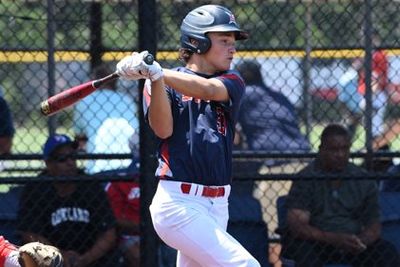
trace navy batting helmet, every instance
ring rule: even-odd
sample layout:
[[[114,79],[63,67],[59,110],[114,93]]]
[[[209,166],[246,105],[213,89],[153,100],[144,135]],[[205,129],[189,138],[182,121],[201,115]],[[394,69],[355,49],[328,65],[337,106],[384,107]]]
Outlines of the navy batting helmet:
[[[204,53],[211,47],[211,41],[205,34],[209,32],[234,32],[235,34],[236,40],[248,39],[248,34],[240,29],[236,22],[235,17],[231,11],[223,6],[215,5],[203,5],[189,12],[184,19],[181,25],[181,47],[200,54]],[[198,44],[194,46],[191,42],[191,39],[197,40]]]

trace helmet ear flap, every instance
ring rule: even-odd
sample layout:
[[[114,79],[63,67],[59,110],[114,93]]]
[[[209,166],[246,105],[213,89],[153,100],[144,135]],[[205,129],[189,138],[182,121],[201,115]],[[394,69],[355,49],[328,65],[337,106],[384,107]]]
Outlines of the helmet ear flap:
[[[211,42],[209,38],[205,35],[206,36],[194,35],[192,34],[191,36],[184,34],[181,37],[181,43],[183,48],[187,49],[193,53],[202,54],[206,53],[211,46]]]

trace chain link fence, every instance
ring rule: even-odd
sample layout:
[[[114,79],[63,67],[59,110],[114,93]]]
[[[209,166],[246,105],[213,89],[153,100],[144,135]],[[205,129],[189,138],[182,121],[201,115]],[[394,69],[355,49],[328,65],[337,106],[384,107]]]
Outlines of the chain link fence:
[[[237,1],[212,1],[213,4],[225,5],[233,11],[240,26],[250,33],[250,40],[237,43],[237,50],[232,67],[239,70],[249,86],[238,127],[238,138],[234,155],[234,182],[231,200],[231,216],[229,230],[254,253],[264,266],[280,266],[279,250],[280,235],[275,232],[279,225],[277,203],[279,197],[287,194],[294,179],[301,179],[295,174],[314,158],[318,150],[320,134],[326,125],[333,122],[345,125],[352,134],[351,160],[371,172],[369,179],[374,179],[384,188],[383,178],[395,182],[399,177],[396,167],[400,145],[400,113],[398,107],[400,102],[399,1],[263,1],[241,0]],[[132,175],[125,172],[137,172],[141,157],[142,249],[142,266],[156,266],[158,256],[167,252],[157,253],[151,245],[159,243],[152,231],[147,209],[156,183],[153,177],[155,140],[142,119],[140,83],[118,80],[75,105],[49,117],[40,114],[40,103],[51,95],[114,71],[116,63],[131,52],[146,49],[153,53],[162,66],[167,68],[180,65],[178,54],[181,20],[191,9],[211,1],[146,1],[142,0],[100,1],[49,1],[3,1],[0,7],[0,94],[8,105],[12,118],[13,128],[1,121],[0,144],[6,148],[8,135],[14,131],[11,150],[1,150],[0,160],[1,213],[1,233],[16,243],[22,242],[15,231],[21,187],[28,182],[37,183],[43,181],[43,176],[37,177],[45,168],[43,157],[43,146],[50,133],[66,134],[80,142],[79,153],[75,156],[79,167],[89,175],[60,178],[64,181],[71,179],[82,185],[91,180],[103,186],[110,181],[132,181]],[[260,91],[252,86],[257,70],[267,90]],[[126,265],[127,261],[117,255],[110,264]],[[400,211],[392,211],[391,222],[399,219]],[[6,119],[6,113],[1,113],[0,120]],[[83,242],[86,236],[76,233]],[[33,208],[41,201],[30,203]]]

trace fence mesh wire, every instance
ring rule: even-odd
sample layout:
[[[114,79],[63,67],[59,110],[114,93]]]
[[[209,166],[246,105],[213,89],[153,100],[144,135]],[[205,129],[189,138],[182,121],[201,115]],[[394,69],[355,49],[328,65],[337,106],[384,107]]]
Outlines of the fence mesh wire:
[[[237,50],[232,67],[241,71],[242,76],[260,71],[261,79],[267,89],[263,90],[250,86],[237,128],[238,134],[234,156],[234,189],[231,201],[231,218],[229,230],[255,253],[264,266],[282,264],[278,256],[280,236],[275,230],[278,226],[277,198],[288,193],[295,174],[314,158],[319,146],[319,140],[323,127],[332,122],[344,124],[352,134],[352,161],[374,173],[378,184],[383,187],[382,174],[394,183],[399,177],[396,168],[399,146],[400,60],[399,43],[400,1],[260,1],[242,0],[238,1],[211,1],[228,7],[235,13],[239,25],[251,35],[249,40],[237,43]],[[44,170],[43,146],[49,134],[58,133],[66,134],[80,142],[77,158],[78,166],[90,174],[127,170],[137,170],[141,142],[139,130],[144,123],[138,112],[141,108],[139,82],[118,80],[78,103],[50,117],[42,116],[39,106],[42,101],[59,92],[114,71],[116,63],[126,55],[138,50],[147,39],[139,40],[140,29],[148,29],[144,36],[157,35],[155,56],[164,68],[179,66],[178,53],[181,21],[190,10],[209,1],[157,1],[157,17],[146,17],[140,22],[139,10],[153,1],[3,1],[0,8],[0,94],[8,106],[12,119],[12,127],[8,127],[6,111],[2,106],[0,117],[0,189],[5,200],[1,202],[1,233],[18,244],[22,242],[14,230],[17,217],[19,189]],[[131,175],[120,175],[114,180],[131,180]],[[96,177],[91,179],[103,185],[108,181],[107,177],[100,180]],[[256,242],[247,239],[256,236],[261,239]],[[126,264],[118,255],[116,261]],[[8,140],[12,140],[12,146],[8,150]],[[77,178],[78,183],[86,184]]]

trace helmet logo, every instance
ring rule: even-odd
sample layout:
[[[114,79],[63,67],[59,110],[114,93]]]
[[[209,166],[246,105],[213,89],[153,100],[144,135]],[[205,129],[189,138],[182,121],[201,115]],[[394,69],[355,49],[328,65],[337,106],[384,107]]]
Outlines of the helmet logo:
[[[236,24],[235,17],[232,13],[228,13],[227,11],[228,17],[229,15],[229,20],[228,24],[232,24],[230,23]]]

